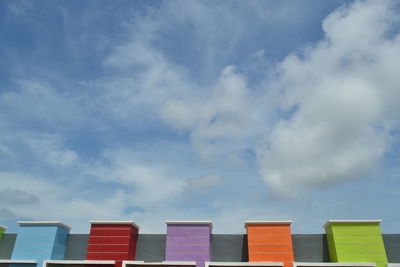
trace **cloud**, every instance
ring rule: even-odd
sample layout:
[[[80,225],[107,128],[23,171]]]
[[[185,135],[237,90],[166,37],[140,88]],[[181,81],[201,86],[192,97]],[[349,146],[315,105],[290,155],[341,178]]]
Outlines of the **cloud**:
[[[224,68],[218,81],[206,95],[188,98],[172,99],[167,100],[161,108],[160,115],[163,120],[176,129],[181,130],[189,131],[193,144],[202,157],[205,159],[215,158],[220,160],[229,159],[239,163],[243,161],[241,154],[251,145],[251,139],[265,129],[256,126],[262,121],[257,115],[255,108],[257,100],[251,96],[244,77],[236,72],[234,66],[229,66]]]
[[[400,37],[393,27],[399,21],[393,10],[394,1],[357,1],[333,11],[323,22],[324,39],[288,56],[275,67],[275,75],[269,75],[263,84],[249,86],[246,81],[247,77],[235,70],[234,66],[225,67],[215,85],[194,96],[172,97],[161,106],[160,117],[172,127],[189,134],[193,146],[203,159],[230,159],[237,163],[246,163],[247,151],[255,151],[260,174],[271,191],[282,196],[296,195],[306,189],[367,176],[377,168],[391,146],[393,139],[392,132],[399,127],[399,109],[394,100],[400,98],[396,85],[400,82],[394,70],[399,69],[398,50]]]
[[[197,193],[204,194],[206,193],[216,186],[222,183],[223,179],[219,176],[215,175],[210,175],[206,176],[200,177],[190,179],[186,181],[183,191],[189,193]]]
[[[66,147],[65,142],[59,135],[53,134],[22,134],[20,137],[27,146],[36,154],[38,158],[42,159],[54,166],[59,167],[65,167],[72,164],[77,161],[78,157],[78,153]]]
[[[0,208],[0,219],[5,220],[14,219],[16,218],[16,214],[10,209],[6,208]]]
[[[35,204],[39,203],[39,198],[35,195],[26,191],[18,189],[7,188],[0,191],[0,202],[8,204],[12,206],[18,205]]]
[[[392,99],[400,99],[394,84],[400,82],[398,76],[394,75],[392,68],[399,69],[400,54],[396,53],[400,44],[399,35],[389,36],[390,29],[398,19],[391,8],[392,1],[358,1],[351,5],[340,8],[329,15],[322,23],[326,38],[313,47],[308,47],[299,55],[293,54],[287,57],[279,66],[279,75],[275,85],[280,89],[279,93],[283,97],[277,98],[283,111],[292,111],[289,118],[279,120],[265,140],[265,145],[257,150],[260,164],[260,172],[269,187],[282,195],[295,195],[305,189],[320,185],[367,176],[378,166],[391,144],[391,133],[396,127],[400,109],[393,105]],[[392,55],[391,59],[386,58],[388,54]]]
[[[60,220],[68,224],[74,225],[74,231],[81,231],[87,228],[89,220],[98,219],[116,219],[124,217],[124,210],[128,196],[122,192],[111,190],[101,197],[96,199],[87,197],[87,189],[79,188],[78,192],[75,183],[63,183],[56,180],[52,180],[47,177],[38,177],[22,172],[0,172],[0,178],[8,188],[1,193],[7,193],[1,197],[13,195],[9,200],[0,202],[0,207],[2,219],[15,218],[22,218],[32,220]],[[102,194],[98,188],[93,190],[100,194]]]
[[[125,193],[131,194],[129,203],[142,208],[149,208],[155,205],[163,205],[160,203],[166,203],[173,200],[180,195],[184,184],[180,177],[175,177],[169,174],[168,169],[161,165],[145,163],[138,159],[138,155],[134,151],[127,149],[114,149],[103,152],[103,161],[88,167],[88,173],[103,181],[106,181],[121,185],[126,189],[130,189]]]
[[[55,88],[44,81],[26,80],[22,79],[16,83],[15,88],[3,92],[0,96],[1,113],[0,118],[3,123],[0,127],[4,127],[13,128],[18,130],[34,123],[35,128],[42,128],[46,127],[61,130],[65,130],[67,126],[72,127],[76,127],[82,124],[84,118],[83,110],[80,105],[79,99],[67,94],[63,94]],[[11,113],[13,116],[6,116]]]

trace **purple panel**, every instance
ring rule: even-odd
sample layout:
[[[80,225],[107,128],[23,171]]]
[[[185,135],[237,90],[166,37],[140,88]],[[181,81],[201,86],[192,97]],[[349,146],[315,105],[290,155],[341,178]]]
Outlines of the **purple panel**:
[[[207,225],[197,225],[193,226],[187,225],[169,225],[167,229],[167,235],[170,236],[175,236],[173,235],[182,236],[205,235],[210,235],[211,233],[211,228]]]
[[[167,235],[168,241],[169,241],[171,245],[175,245],[192,244],[205,244],[209,243],[210,239],[210,235],[206,236],[171,236]]]
[[[178,225],[168,224],[167,229],[166,254],[166,261],[196,261],[196,267],[204,267],[204,261],[211,261],[211,225]]]
[[[207,244],[186,245],[179,245],[173,244],[175,245],[170,245],[170,253],[177,254],[181,254],[189,252],[194,252],[203,254],[208,252],[208,248]]]

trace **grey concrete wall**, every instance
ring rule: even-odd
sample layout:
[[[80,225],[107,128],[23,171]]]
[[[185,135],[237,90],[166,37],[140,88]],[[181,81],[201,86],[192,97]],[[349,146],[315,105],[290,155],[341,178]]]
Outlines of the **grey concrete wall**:
[[[166,234],[139,234],[137,243],[136,254],[136,260],[151,261],[165,261],[165,254]]]
[[[400,234],[383,234],[383,239],[385,246],[387,256],[389,264],[390,263],[400,263]]]
[[[86,259],[86,255],[89,236],[88,234],[70,234],[67,241],[67,244],[65,252],[65,259],[68,260],[82,260]]]
[[[295,261],[302,262],[329,262],[329,253],[327,244],[326,235],[324,234],[293,234],[292,237],[293,246],[294,254]]]
[[[211,245],[212,253],[212,261],[227,262],[235,262],[248,261],[247,236],[245,235],[233,235],[225,234],[227,235],[220,234],[212,235],[212,241]]]
[[[17,234],[11,234],[5,233],[0,241],[0,259],[10,259],[11,257],[15,242]]]

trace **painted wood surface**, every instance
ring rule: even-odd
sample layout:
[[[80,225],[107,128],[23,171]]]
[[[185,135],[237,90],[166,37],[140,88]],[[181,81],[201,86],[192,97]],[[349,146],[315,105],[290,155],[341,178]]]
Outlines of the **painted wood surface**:
[[[385,267],[387,262],[387,258],[379,223],[380,222],[353,222],[345,223],[331,223],[325,228],[327,236],[329,253],[331,261],[336,262],[373,262],[377,264],[377,267]]]
[[[248,243],[248,252],[249,262],[283,262],[285,267],[291,267],[293,263],[294,259],[292,240],[291,234],[290,223],[282,224],[258,223],[260,224],[246,224]]]
[[[0,225],[0,239],[2,239],[2,237],[5,231],[6,231],[6,227],[4,227]]]
[[[116,260],[116,266],[118,267],[122,266],[122,260],[135,260],[136,248],[139,230],[133,224],[114,224],[108,223],[106,224],[92,224],[91,227],[88,244],[86,258],[88,260]]]
[[[204,267],[204,263],[211,260],[211,224],[175,224],[171,223],[167,225],[166,254],[165,261],[196,261],[196,265],[199,267]]]
[[[19,228],[18,233],[12,255],[12,259],[19,260],[36,260],[38,263],[38,267],[42,265],[43,260],[51,259],[58,260],[64,259],[64,256],[67,240],[70,230],[57,224],[33,224],[31,225],[20,225]],[[14,264],[13,267],[23,267],[27,264]]]

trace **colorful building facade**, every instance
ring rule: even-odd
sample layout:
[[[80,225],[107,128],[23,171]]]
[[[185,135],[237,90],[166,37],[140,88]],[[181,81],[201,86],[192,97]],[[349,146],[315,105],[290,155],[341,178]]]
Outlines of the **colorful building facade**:
[[[60,222],[19,222],[18,234],[4,233],[6,227],[0,227],[0,267],[137,267],[400,267],[400,234],[385,236],[381,233],[379,220],[358,221],[332,220],[323,225],[327,234],[291,234],[291,221],[245,221],[245,233],[237,235],[220,235],[212,233],[212,223],[208,221],[167,221],[165,234],[139,234],[139,226],[131,221],[92,221],[90,234],[70,234],[70,228]]]

